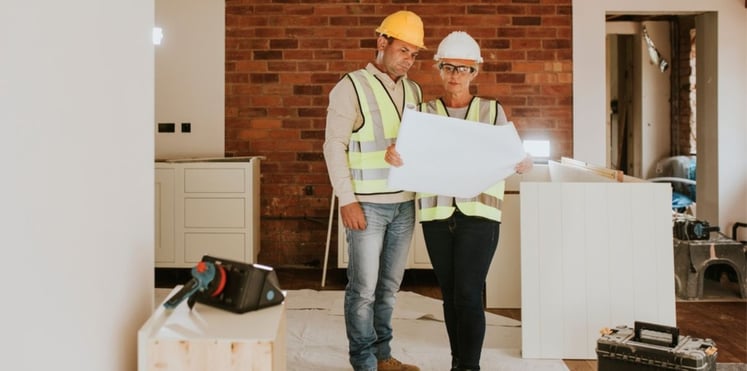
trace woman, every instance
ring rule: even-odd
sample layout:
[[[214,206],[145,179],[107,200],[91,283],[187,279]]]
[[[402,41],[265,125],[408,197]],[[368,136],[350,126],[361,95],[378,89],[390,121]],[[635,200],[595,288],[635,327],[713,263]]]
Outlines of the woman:
[[[485,332],[485,315],[482,298],[484,284],[498,241],[504,185],[502,180],[471,199],[466,199],[428,194],[418,194],[417,199],[427,250],[442,293],[445,321],[452,357],[452,370],[479,370],[481,353]],[[477,42],[465,32],[457,31],[450,34],[442,40],[434,57],[444,88],[443,96],[420,105],[420,111],[495,125],[508,124],[504,110],[496,100],[477,97],[470,93],[470,83],[477,76],[479,67],[483,60]],[[393,145],[387,148],[386,161],[394,166],[401,166],[403,162]],[[532,169],[532,159],[527,157],[514,168],[518,174]]]

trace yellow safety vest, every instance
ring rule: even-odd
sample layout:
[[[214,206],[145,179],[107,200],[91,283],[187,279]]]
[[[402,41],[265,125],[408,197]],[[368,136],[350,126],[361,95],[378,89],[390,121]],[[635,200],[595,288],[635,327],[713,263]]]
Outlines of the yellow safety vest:
[[[500,181],[473,198],[457,198],[424,193],[418,193],[417,198],[421,221],[441,220],[450,217],[457,208],[465,215],[482,217],[501,222],[501,211],[505,187],[505,181]],[[495,125],[497,119],[498,101],[474,97],[469,105],[465,119],[466,120]],[[448,116],[445,105],[440,98],[420,105],[420,110],[424,112]]]
[[[390,166],[384,159],[387,147],[393,142],[397,135],[401,121],[401,117],[396,105],[381,81],[365,69],[361,69],[345,75],[352,81],[358,100],[363,120],[362,126],[351,135],[348,150],[348,161],[355,194],[372,194],[395,193],[402,191],[392,189],[387,186],[387,180]],[[416,105],[422,103],[422,92],[420,86],[415,82],[402,77],[404,92],[403,108],[406,104]]]

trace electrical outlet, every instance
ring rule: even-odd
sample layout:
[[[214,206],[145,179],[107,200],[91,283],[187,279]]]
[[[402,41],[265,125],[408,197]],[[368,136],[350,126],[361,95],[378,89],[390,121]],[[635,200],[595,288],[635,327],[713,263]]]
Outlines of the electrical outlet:
[[[174,133],[175,131],[175,124],[173,123],[158,123],[158,132],[161,133]]]
[[[184,133],[190,133],[191,131],[191,123],[187,122],[182,122],[181,125],[181,132]]]

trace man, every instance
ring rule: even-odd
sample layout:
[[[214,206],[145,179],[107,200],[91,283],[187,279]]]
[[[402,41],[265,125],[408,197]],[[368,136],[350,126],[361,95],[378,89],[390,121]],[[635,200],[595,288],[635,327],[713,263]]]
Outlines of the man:
[[[403,107],[407,104],[418,105],[422,100],[422,91],[418,84],[405,77],[421,49],[425,49],[423,41],[423,24],[419,16],[409,11],[398,11],[386,17],[377,29],[376,58],[363,69],[347,73],[330,92],[324,154],[330,178],[340,205],[340,220],[345,227],[349,253],[344,308],[350,363],[356,371],[363,370],[420,370],[415,366],[404,364],[392,357],[390,343],[393,337],[391,319],[395,298],[403,276],[414,226],[414,193],[387,188],[388,164],[383,160],[387,147],[394,142],[399,128]]]

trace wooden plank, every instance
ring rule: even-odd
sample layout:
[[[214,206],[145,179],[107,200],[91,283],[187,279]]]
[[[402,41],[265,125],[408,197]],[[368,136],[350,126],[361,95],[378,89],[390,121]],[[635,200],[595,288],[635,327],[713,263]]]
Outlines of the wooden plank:
[[[657,276],[656,285],[659,302],[657,317],[664,319],[671,319],[669,325],[676,326],[676,294],[674,288],[674,273],[672,235],[671,202],[672,192],[670,184],[662,184],[658,187],[655,187],[655,192],[649,193],[651,208],[655,214],[653,220],[654,225],[652,227],[654,231],[652,245],[657,247],[656,261],[661,263],[657,265]],[[643,188],[638,191],[645,194],[646,190]]]
[[[624,173],[620,170],[611,169],[578,160],[565,157],[561,157],[560,164],[567,166],[594,173],[601,176],[611,179],[618,182],[622,182],[624,177]]]
[[[651,187],[632,187],[630,201],[631,213],[636,217],[630,219],[633,238],[633,243],[630,250],[633,254],[634,260],[632,272],[634,272],[634,294],[633,298],[635,318],[639,320],[656,323],[658,319],[657,299],[656,279],[662,279],[657,274],[657,265],[658,265],[656,248],[652,245],[656,231],[654,227],[654,214],[652,208]],[[670,239],[668,250],[673,262],[672,244]],[[673,280],[674,274],[664,279]],[[672,318],[670,325],[674,324],[676,318]]]
[[[520,256],[521,266],[521,283],[522,287],[521,300],[522,338],[522,357],[527,358],[537,358],[542,354],[540,346],[541,333],[539,320],[540,312],[540,270],[539,266],[540,258],[539,246],[541,234],[539,216],[542,211],[539,194],[539,183],[522,183],[520,187],[522,196],[520,200],[521,214],[521,252]]]
[[[486,281],[486,308],[521,308],[520,250],[520,232],[519,219],[520,199],[518,192],[515,194],[505,194],[503,202],[502,211],[503,215],[500,230],[498,247],[490,267]]]
[[[561,339],[562,353],[558,356],[567,355],[574,355],[583,353],[583,347],[586,343],[586,330],[587,304],[586,289],[578,286],[580,282],[586,282],[586,270],[582,268],[588,266],[585,254],[588,231],[586,224],[588,210],[584,207],[564,207],[564,205],[586,205],[585,201],[588,184],[561,183],[561,201],[558,205],[562,216],[557,222],[562,228],[557,231],[561,241],[559,265],[562,265],[562,311],[563,317],[557,320],[562,324],[562,335]],[[572,342],[563,341],[562,337],[571,333],[576,334],[578,341]]]
[[[609,284],[608,291],[610,292],[607,325],[602,327],[611,327],[631,323],[635,320],[633,308],[633,302],[627,299],[633,297],[634,289],[634,277],[630,272],[634,271],[636,262],[632,253],[633,239],[635,232],[631,227],[630,220],[634,217],[628,201],[632,198],[631,187],[609,187],[608,192],[609,198],[608,203],[609,211],[608,215],[609,223],[607,230],[609,243],[608,260],[600,263],[605,265],[607,270],[613,272],[618,272],[619,274],[609,276]]]
[[[164,339],[165,340],[150,340],[148,351],[151,356],[147,370],[152,371],[232,371],[273,370],[272,343],[267,341],[262,342],[236,341],[219,339],[209,340],[204,339],[192,340]]]
[[[198,303],[191,311],[185,301],[172,310],[167,310],[160,304],[153,314],[138,332],[138,370],[146,371],[286,371],[286,320],[285,303],[241,314],[234,313]],[[181,289],[180,285],[174,288],[164,301]]]
[[[608,323],[609,315],[609,304],[614,293],[610,289],[611,272],[615,272],[607,265],[609,253],[609,237],[608,233],[609,223],[609,199],[608,190],[618,185],[615,183],[595,183],[591,184],[584,184],[585,206],[585,246],[584,251],[586,264],[583,279],[585,283],[585,309],[584,327],[579,329],[579,333],[583,333],[585,338],[583,345],[579,340],[573,353],[566,353],[572,358],[588,358],[589,353],[588,344],[596,342],[599,336],[599,328],[595,323]]]
[[[540,342],[542,353],[542,358],[551,358],[555,359],[562,358],[563,313],[558,309],[562,308],[563,299],[562,272],[562,251],[559,247],[562,240],[562,213],[561,204],[562,188],[556,187],[548,187],[549,183],[542,183],[540,187],[540,210],[538,222],[540,228],[539,255],[540,259],[539,263],[540,307],[539,320],[541,332]],[[555,310],[547,310],[547,308],[555,308]]]

